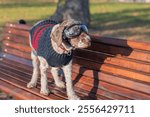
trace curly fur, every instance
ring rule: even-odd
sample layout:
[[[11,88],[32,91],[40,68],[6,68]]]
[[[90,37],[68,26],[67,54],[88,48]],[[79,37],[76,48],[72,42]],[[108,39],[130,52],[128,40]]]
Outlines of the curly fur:
[[[31,44],[31,46],[32,50],[31,55],[33,67],[33,72],[31,80],[27,85],[28,88],[32,88],[36,86],[38,77],[39,77],[39,72],[41,75],[41,89],[40,93],[44,95],[49,95],[49,91],[50,92],[48,88],[48,84],[47,73],[46,73],[48,68],[51,67],[51,72],[55,82],[56,86],[60,87],[61,88],[65,88],[65,83],[59,79],[58,73],[59,67],[53,67],[49,66],[47,61],[42,57],[35,54],[34,53],[34,49]],[[71,20],[67,20],[59,24],[58,24],[54,26],[50,35],[53,49],[58,53],[61,54],[65,53],[66,51],[65,52],[62,48],[58,47],[62,44],[67,51],[68,49],[68,51],[72,49],[70,46],[65,43],[63,43],[62,38],[62,32],[66,26],[69,26],[78,22],[78,21]],[[66,65],[61,67],[63,70],[65,77],[67,93],[69,99],[80,99],[76,94],[73,88],[72,81],[72,60]],[[90,44],[90,38],[87,34],[83,33],[82,32],[79,36],[73,39],[72,38],[70,44],[76,48],[84,48],[89,46]]]

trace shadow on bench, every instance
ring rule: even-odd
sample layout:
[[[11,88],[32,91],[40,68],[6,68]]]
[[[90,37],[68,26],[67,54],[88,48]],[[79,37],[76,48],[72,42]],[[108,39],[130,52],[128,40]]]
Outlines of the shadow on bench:
[[[150,99],[150,43],[148,43],[111,38],[95,36],[91,36],[92,38],[92,46],[87,49],[79,49],[74,51],[73,70],[73,74],[72,78],[74,83],[75,90],[79,96],[83,99],[120,99]],[[30,53],[31,50],[29,46],[28,37],[28,31],[31,27],[27,25],[15,24],[6,24],[4,31],[4,36],[2,50],[0,53],[0,90],[10,94],[16,99],[54,99],[58,100],[63,99],[67,99],[66,93],[65,89],[62,89],[55,87],[52,77],[48,70],[49,82],[49,88],[52,93],[48,96],[44,96],[39,93],[40,85],[39,80],[37,87],[33,89],[26,88],[26,85],[29,81],[31,77],[32,71],[32,67]]]

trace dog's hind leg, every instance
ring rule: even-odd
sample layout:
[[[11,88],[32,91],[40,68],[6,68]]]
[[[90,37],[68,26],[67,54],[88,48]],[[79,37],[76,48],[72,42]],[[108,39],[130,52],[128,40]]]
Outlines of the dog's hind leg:
[[[48,85],[47,72],[47,70],[49,66],[45,59],[44,58],[39,56],[40,57],[38,57],[40,62],[40,66],[41,80],[41,89],[40,93],[44,95],[49,95],[50,91],[49,93]]]
[[[65,85],[63,81],[61,81],[58,74],[59,68],[55,67],[52,67],[51,70],[52,75],[54,79],[56,86],[60,88],[65,88]]]
[[[64,66],[63,69],[66,81],[66,87],[68,98],[71,100],[79,100],[80,99],[75,93],[73,88],[72,77],[72,60],[68,65]]]
[[[31,88],[36,87],[37,82],[39,75],[39,64],[38,57],[32,52],[31,51],[31,55],[33,67],[33,72],[31,80],[27,85],[28,88]]]

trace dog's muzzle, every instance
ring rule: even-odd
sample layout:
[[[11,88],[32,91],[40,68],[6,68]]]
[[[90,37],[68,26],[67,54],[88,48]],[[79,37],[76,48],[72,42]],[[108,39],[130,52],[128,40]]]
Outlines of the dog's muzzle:
[[[91,38],[87,35],[88,36],[84,37],[84,41],[80,40],[78,43],[78,48],[86,48],[90,46],[91,46]]]

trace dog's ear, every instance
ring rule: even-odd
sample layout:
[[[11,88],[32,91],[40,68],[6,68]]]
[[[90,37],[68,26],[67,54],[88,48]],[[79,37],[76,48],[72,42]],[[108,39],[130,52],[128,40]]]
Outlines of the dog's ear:
[[[63,40],[62,37],[63,34],[62,34],[65,27],[68,26],[68,22],[70,21],[66,20],[64,21],[60,24],[58,24],[55,26],[54,27],[52,31],[51,36],[52,40],[58,45],[56,46],[60,46],[61,45]]]
[[[51,34],[51,37],[53,41],[58,45],[56,46],[60,46],[62,42],[62,33],[63,29],[59,24],[55,26]]]

